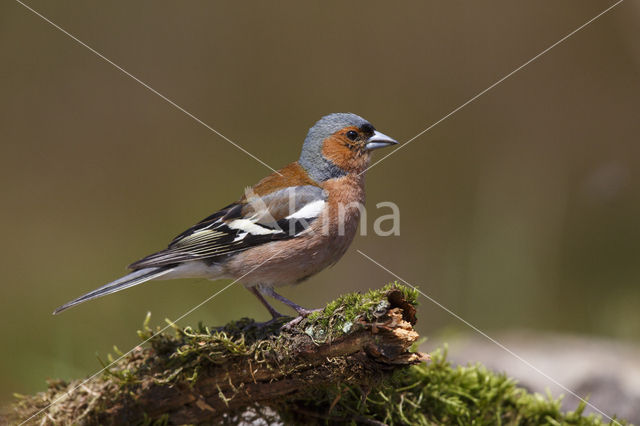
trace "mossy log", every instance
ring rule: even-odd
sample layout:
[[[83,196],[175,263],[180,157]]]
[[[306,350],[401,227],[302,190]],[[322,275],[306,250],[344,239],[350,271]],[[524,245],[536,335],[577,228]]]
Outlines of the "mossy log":
[[[102,376],[88,381],[51,381],[48,390],[33,396],[22,396],[7,416],[0,417],[0,424],[18,424],[26,420],[43,425],[72,424],[309,424],[434,425],[438,424],[511,425],[575,425],[579,426],[626,425],[624,420],[603,421],[601,416],[584,413],[585,403],[572,413],[561,411],[561,400],[528,392],[504,375],[491,372],[479,364],[452,367],[441,350],[428,355],[410,351],[419,335],[414,331],[417,291],[395,284],[364,294],[347,294],[290,328],[281,327],[288,319],[263,325],[247,318],[216,329],[203,326],[180,328],[172,324],[174,333],[160,333],[148,328],[149,316],[140,335],[150,345],[137,348],[109,367]]]
[[[408,351],[419,336],[412,327],[415,322],[415,294],[408,289],[388,286],[381,290],[344,296],[328,305],[323,311],[313,314],[291,327],[282,327],[288,319],[266,323],[245,319],[217,328],[199,327],[195,329],[174,327],[176,335],[156,334],[146,325],[139,334],[150,341],[149,347],[138,347],[120,361],[109,367],[103,376],[90,381],[51,382],[48,392],[23,399],[18,405],[18,413],[24,419],[46,407],[38,421],[47,424],[75,423],[90,424],[134,424],[157,422],[179,424],[234,422],[253,409],[259,410],[276,405],[286,399],[296,399],[308,393],[310,389],[339,384],[375,385],[394,368],[419,363],[429,359],[427,355]],[[61,397],[60,401],[48,407],[50,403]]]

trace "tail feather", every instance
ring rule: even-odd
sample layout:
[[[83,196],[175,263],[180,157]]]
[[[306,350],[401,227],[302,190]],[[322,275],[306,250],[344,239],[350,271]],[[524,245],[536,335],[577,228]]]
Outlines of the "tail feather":
[[[137,285],[153,279],[158,278],[172,271],[173,267],[153,267],[149,268],[144,268],[133,272],[90,292],[55,309],[53,314],[56,315],[67,309],[83,302],[117,292]]]

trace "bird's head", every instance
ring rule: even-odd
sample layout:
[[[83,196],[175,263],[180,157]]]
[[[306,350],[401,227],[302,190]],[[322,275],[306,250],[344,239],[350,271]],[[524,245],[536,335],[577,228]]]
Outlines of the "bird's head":
[[[397,144],[395,140],[377,131],[368,121],[357,115],[349,113],[333,113],[322,118],[310,129],[304,142],[299,163],[315,181],[321,182],[329,179],[343,176],[349,173],[361,173],[368,167],[372,150]]]

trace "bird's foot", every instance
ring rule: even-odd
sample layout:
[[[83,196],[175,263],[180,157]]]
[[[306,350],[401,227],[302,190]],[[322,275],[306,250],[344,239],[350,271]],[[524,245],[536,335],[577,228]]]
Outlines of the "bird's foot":
[[[322,309],[315,309],[311,310],[300,307],[300,308],[295,310],[300,314],[295,318],[282,326],[282,329],[289,331],[312,313],[322,311]]]
[[[288,317],[283,315],[278,317],[274,317],[270,320],[262,322],[257,322],[256,321],[255,326],[259,328],[269,328],[276,325],[281,324],[283,325],[286,324],[287,319],[291,318],[290,316]]]

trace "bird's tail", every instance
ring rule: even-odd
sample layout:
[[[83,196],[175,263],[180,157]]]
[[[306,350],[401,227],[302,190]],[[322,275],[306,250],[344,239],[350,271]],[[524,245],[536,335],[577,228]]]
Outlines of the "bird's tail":
[[[158,278],[172,271],[173,267],[151,267],[149,268],[145,268],[132,272],[127,275],[107,284],[84,295],[57,308],[53,313],[55,315],[67,309],[83,302],[120,291],[137,285],[153,279]]]

